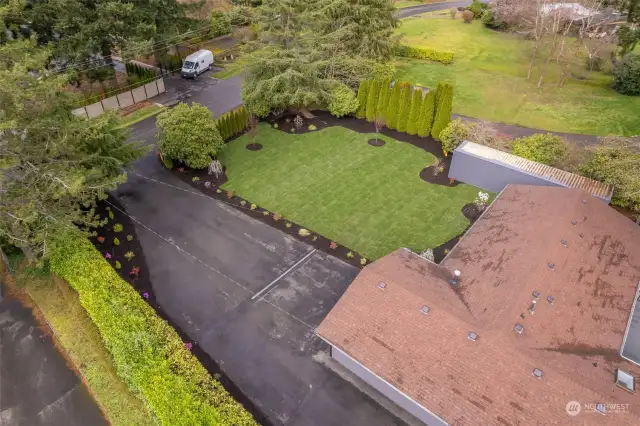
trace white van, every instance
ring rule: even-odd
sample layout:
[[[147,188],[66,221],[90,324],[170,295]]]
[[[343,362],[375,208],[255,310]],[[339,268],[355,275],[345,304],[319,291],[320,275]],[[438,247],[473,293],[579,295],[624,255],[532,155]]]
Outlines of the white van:
[[[186,57],[183,63],[181,71],[182,76],[186,78],[194,78],[206,71],[211,69],[214,62],[214,57],[212,52],[208,50],[199,50]]]

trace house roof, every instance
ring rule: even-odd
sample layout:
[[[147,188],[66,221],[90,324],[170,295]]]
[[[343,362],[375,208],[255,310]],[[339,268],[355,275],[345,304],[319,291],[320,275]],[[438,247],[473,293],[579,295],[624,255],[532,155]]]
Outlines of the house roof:
[[[640,378],[640,366],[623,359],[619,354],[640,280],[640,228],[599,200],[581,190],[553,187],[508,185],[439,266],[403,248],[365,267],[317,330],[318,334],[435,414],[451,424],[519,425],[524,424],[640,424],[640,397],[614,384],[617,367]],[[571,418],[564,410],[569,400],[587,404],[629,404],[608,409],[605,417],[591,409]],[[456,287],[449,283],[455,269],[461,271],[461,280]],[[536,367],[544,372],[540,380],[532,374]],[[467,338],[470,331],[478,334],[476,342]],[[513,330],[516,324],[523,326],[522,335]],[[420,311],[423,305],[430,306],[427,315]],[[384,290],[378,287],[379,282],[385,282]],[[533,314],[528,311],[535,299]]]
[[[481,158],[536,176],[565,187],[582,189],[599,198],[610,201],[614,190],[613,186],[572,173],[527,159],[508,153],[483,145],[477,144],[469,141],[465,141],[455,150],[464,152],[479,158]]]

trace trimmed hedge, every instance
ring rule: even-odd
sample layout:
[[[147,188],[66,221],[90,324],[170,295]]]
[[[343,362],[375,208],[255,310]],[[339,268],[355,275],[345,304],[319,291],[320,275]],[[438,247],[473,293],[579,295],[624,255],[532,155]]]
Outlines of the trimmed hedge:
[[[420,113],[418,129],[417,134],[421,137],[426,137],[430,134],[432,127],[434,118],[435,110],[435,94],[434,90],[430,90],[425,97],[423,101]]]
[[[366,106],[369,89],[370,83],[369,79],[364,81],[362,81],[359,87],[357,95],[358,105],[359,105],[356,114],[356,118],[365,118],[366,112]]]
[[[398,113],[400,102],[401,92],[403,83],[396,81],[392,90],[390,100],[387,106],[386,111],[386,126],[390,129],[395,130],[397,121]]]
[[[417,87],[414,91],[410,110],[408,123],[407,128],[407,133],[410,135],[417,135],[420,122],[420,114],[423,102],[422,90]]]
[[[438,86],[436,94],[436,108],[434,121],[431,133],[432,137],[437,140],[440,140],[440,133],[448,124],[451,120],[452,107],[453,93],[453,89],[451,83],[441,82]]]
[[[236,109],[228,112],[217,118],[215,122],[222,138],[226,140],[237,134],[242,133],[247,127],[247,123],[249,115],[244,105]]]
[[[373,123],[376,118],[376,112],[380,90],[381,83],[377,79],[370,82],[370,87],[367,99],[366,111],[365,115],[368,122]]]
[[[428,48],[417,47],[406,45],[400,45],[395,52],[396,56],[428,60],[439,62],[445,64],[452,64],[454,56],[452,52],[440,51],[434,49]]]
[[[106,346],[112,356],[117,373],[134,393],[142,400],[161,425],[173,426],[212,425],[257,425],[251,415],[236,401],[230,396],[218,381],[214,380],[198,361],[186,348],[174,329],[161,319],[133,288],[118,275],[87,239],[75,234],[70,234],[65,237],[66,251],[53,253],[50,261],[53,272],[70,284],[78,294],[80,302],[97,327]]]
[[[411,108],[413,88],[412,88],[411,84],[403,83],[402,88],[400,99],[400,106],[396,123],[396,129],[401,132],[406,132]]]
[[[387,105],[388,105],[391,93],[391,79],[387,78],[382,81],[381,85],[378,99],[378,103],[376,107],[376,111],[379,116],[383,118],[386,123],[387,117]]]

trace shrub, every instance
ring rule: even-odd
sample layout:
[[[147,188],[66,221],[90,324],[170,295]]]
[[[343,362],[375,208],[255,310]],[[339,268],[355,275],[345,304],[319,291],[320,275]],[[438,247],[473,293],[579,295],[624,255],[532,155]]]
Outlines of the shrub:
[[[339,118],[351,114],[357,110],[359,106],[359,100],[361,95],[362,85],[358,92],[358,98],[357,100],[354,91],[343,83],[339,83],[334,86],[331,92],[331,95],[328,107],[329,112],[334,116]],[[275,124],[276,129],[277,124]]]
[[[634,53],[628,53],[616,64],[614,70],[613,89],[622,94],[629,95],[640,95],[640,54]]]
[[[300,228],[298,231],[298,235],[302,237],[306,237],[311,235],[311,232],[308,230],[304,228]]]
[[[468,138],[470,128],[459,119],[456,120],[452,121],[441,131],[440,136],[443,152],[446,154],[455,150],[464,140]]]
[[[497,17],[493,9],[489,8],[482,13],[480,20],[486,27],[497,30],[501,30],[506,28],[506,24]]]
[[[121,269],[121,263],[119,261],[115,261],[114,267],[118,270]]]
[[[131,251],[129,251],[125,253],[124,257],[129,261],[131,261],[135,256],[135,254]]]
[[[230,424],[245,425],[256,425],[255,420],[224,389],[219,382],[213,379],[192,354],[184,348],[182,341],[173,328],[160,318],[129,284],[123,280],[119,276],[87,240],[74,234],[66,236],[66,250],[54,252],[51,257],[51,267],[54,273],[68,282],[78,294],[80,302],[95,325],[112,357],[116,372],[133,392],[137,394],[160,425]]]
[[[376,115],[386,120],[386,113],[390,95],[391,91],[391,78],[387,78],[382,80],[378,99],[378,103],[376,107]]]
[[[457,14],[457,10],[456,8],[453,8],[449,9],[449,12],[451,19],[455,19]]]
[[[369,80],[366,80],[361,83],[359,87],[357,96],[358,108],[356,113],[356,117],[360,118],[364,118],[366,114],[366,104],[369,90],[370,82]]]
[[[488,4],[482,2],[478,0],[473,0],[471,5],[470,5],[468,9],[473,13],[473,19],[480,19],[484,12],[484,11],[488,9]]]
[[[465,10],[462,14],[462,18],[464,23],[470,23],[473,21],[474,15],[470,10]]]
[[[110,210],[109,209],[108,214],[109,219],[113,220],[114,218],[114,214],[112,210]]]
[[[120,244],[120,240],[118,238],[114,238],[113,240],[113,244],[116,246],[119,246]]]
[[[406,45],[400,45],[395,52],[396,55],[402,57],[406,57],[440,62],[444,64],[449,64],[453,62],[453,58],[454,56],[452,52],[440,51],[429,48],[417,47]]]
[[[164,166],[168,169],[173,169],[173,161],[169,158],[165,156],[162,156],[162,162]]]
[[[396,125],[398,114],[398,110],[400,105],[401,87],[404,83],[400,83],[396,81],[392,90],[390,100],[387,107],[386,116],[386,124],[389,129],[396,129]]]
[[[614,137],[604,138],[604,143],[596,148],[587,162],[580,167],[580,172],[590,178],[614,186],[614,191],[612,203],[619,206],[629,208],[636,211],[640,211],[640,166],[640,154],[637,150],[638,137],[629,139]]]
[[[123,231],[123,225],[119,223],[115,223],[117,224],[114,224],[113,229],[114,232],[118,233]]]
[[[396,126],[398,131],[402,132],[406,132],[411,108],[412,98],[412,92],[413,90],[410,84],[404,83],[402,90],[400,104]]]
[[[210,29],[212,37],[218,37],[227,34],[231,33],[231,20],[229,16],[225,13],[218,10],[214,10],[211,12],[210,23]]]
[[[422,103],[420,113],[418,127],[417,132],[418,136],[423,137],[428,137],[431,131],[434,118],[435,108],[435,94],[434,90],[430,90],[425,97]]]
[[[420,115],[422,107],[423,101],[422,90],[418,89],[414,89],[413,95],[407,127],[407,133],[410,135],[415,135],[417,134],[420,122]]]
[[[127,241],[131,242],[132,240],[133,242],[133,236],[130,234],[126,236]]]
[[[517,139],[512,142],[512,154],[544,164],[552,166],[561,161],[566,153],[566,145],[562,138],[549,133],[545,134],[540,133],[530,136]]]
[[[370,84],[369,92],[368,94],[366,108],[365,116],[367,121],[371,123],[375,120],[376,116],[376,112],[380,90],[381,82],[377,80],[373,80]]]
[[[318,129],[317,128],[315,125],[312,124],[308,126],[308,130],[310,131],[314,131]]]
[[[159,114],[157,121],[159,146],[164,155],[169,158],[182,161],[188,166],[195,169],[203,169],[207,167],[213,158],[224,146],[224,142],[209,109],[196,103],[191,106],[182,103]]]
[[[436,107],[433,126],[432,125],[431,134],[434,139],[439,140],[440,133],[447,125],[451,120],[453,89],[450,83],[439,83],[437,91],[435,95],[436,99]]]
[[[244,26],[249,24],[251,20],[250,17],[250,9],[240,6],[234,6],[227,14],[229,18],[230,24],[233,26]]]

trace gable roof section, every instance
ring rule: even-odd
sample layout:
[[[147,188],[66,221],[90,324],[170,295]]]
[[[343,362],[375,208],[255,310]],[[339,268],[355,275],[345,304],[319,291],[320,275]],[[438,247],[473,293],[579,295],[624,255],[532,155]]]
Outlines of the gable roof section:
[[[615,386],[614,379],[618,367],[640,378],[640,367],[621,358],[619,353],[640,279],[640,228],[597,199],[580,190],[553,187],[509,185],[440,265],[436,265],[402,248],[365,267],[317,330],[318,334],[450,424],[565,424],[590,421],[602,424],[640,424],[640,397]],[[610,403],[629,404],[628,410],[603,416],[588,412],[572,418],[564,410],[568,401],[586,403]],[[463,274],[456,288],[448,282],[457,268]],[[542,380],[531,375],[535,367],[544,372]],[[522,335],[513,331],[516,323],[525,327]],[[467,337],[472,330],[480,337],[474,342]],[[428,315],[419,311],[424,304],[430,307]],[[381,280],[387,284],[383,290],[377,286]],[[534,315],[528,308],[536,300]],[[553,295],[553,304],[546,300]]]

